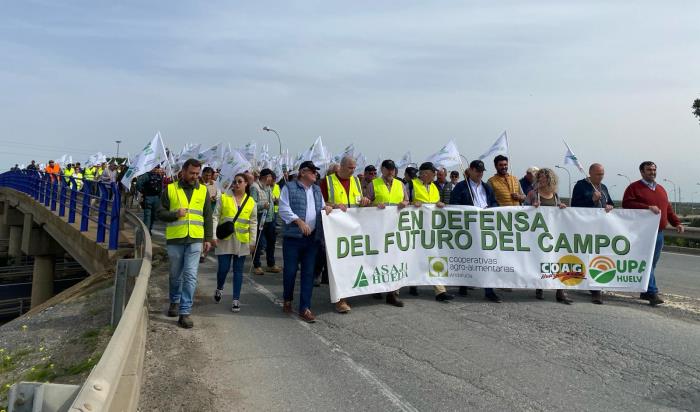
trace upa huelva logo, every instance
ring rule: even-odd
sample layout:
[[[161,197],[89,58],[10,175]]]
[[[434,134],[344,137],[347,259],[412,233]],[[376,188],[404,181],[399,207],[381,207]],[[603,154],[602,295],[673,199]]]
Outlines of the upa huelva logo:
[[[557,279],[567,286],[576,286],[584,281],[586,273],[586,267],[582,260],[576,256],[572,255],[567,255],[560,258],[558,262],[543,262],[540,264],[541,274],[541,279]]]
[[[429,277],[448,277],[448,259],[445,257],[428,257],[429,267]]]
[[[614,260],[607,256],[596,256],[589,262],[589,269],[591,277],[594,281],[600,284],[605,284],[615,280],[622,283],[637,283],[641,282],[643,273],[646,269],[646,260],[639,261],[628,259],[627,260],[621,259]]]
[[[597,256],[590,261],[589,266],[589,272],[592,279],[596,282],[601,284],[605,284],[610,282],[614,279],[617,272],[615,262],[610,258],[606,256]]]

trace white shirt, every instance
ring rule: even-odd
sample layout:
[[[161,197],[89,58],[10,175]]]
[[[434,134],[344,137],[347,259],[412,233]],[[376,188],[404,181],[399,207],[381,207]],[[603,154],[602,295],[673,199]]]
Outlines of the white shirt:
[[[279,201],[279,212],[280,216],[285,223],[286,224],[290,224],[295,220],[301,218],[292,211],[289,201],[288,184],[296,184],[296,182],[290,182],[282,188]],[[317,212],[315,209],[315,201],[313,191],[313,185],[307,187],[301,183],[305,190],[307,207],[306,208],[306,215],[302,220],[309,226],[312,231],[315,230]],[[321,196],[321,208],[325,207],[325,202]]]
[[[483,185],[483,182],[477,183],[468,178],[468,183],[470,187],[474,206],[481,208],[487,208],[488,204],[486,192]]]

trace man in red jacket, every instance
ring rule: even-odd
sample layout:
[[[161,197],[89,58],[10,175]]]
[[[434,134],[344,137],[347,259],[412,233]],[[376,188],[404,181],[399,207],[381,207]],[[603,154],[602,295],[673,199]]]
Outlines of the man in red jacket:
[[[656,214],[660,214],[660,224],[656,240],[649,282],[647,292],[640,294],[640,299],[644,299],[649,301],[652,307],[665,302],[658,295],[658,290],[655,279],[655,270],[664,243],[663,230],[669,223],[676,228],[679,233],[684,233],[684,228],[676,214],[675,214],[669,201],[667,193],[663,187],[656,182],[656,173],[657,169],[655,163],[650,161],[646,161],[641,163],[639,167],[642,179],[630,184],[624,192],[622,204],[623,208],[634,209],[648,209]]]

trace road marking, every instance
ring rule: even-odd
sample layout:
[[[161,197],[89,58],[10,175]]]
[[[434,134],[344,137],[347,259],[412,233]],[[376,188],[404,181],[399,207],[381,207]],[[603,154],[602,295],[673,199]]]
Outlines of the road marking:
[[[336,354],[354,371],[366,379],[372,385],[379,388],[380,392],[393,404],[402,411],[411,412],[418,412],[418,409],[403,399],[386,384],[373,374],[370,370],[355,362],[348,353],[337,344],[331,342],[312,329],[310,325],[295,316],[292,319],[305,328],[315,337],[330,349],[331,352]],[[267,298],[272,304],[282,307],[282,302],[270,291],[265,287],[247,276],[247,280],[253,287],[258,292]],[[218,261],[209,255],[207,259],[215,263]]]
[[[667,254],[683,256],[689,257],[693,257],[700,258],[700,255],[687,254],[674,252],[668,252],[662,251],[662,254]]]

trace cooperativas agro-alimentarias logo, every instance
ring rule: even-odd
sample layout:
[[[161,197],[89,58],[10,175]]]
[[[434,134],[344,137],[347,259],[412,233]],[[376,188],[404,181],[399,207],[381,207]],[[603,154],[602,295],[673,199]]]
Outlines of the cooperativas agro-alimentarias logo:
[[[429,269],[429,277],[448,277],[449,272],[448,271],[448,259],[445,257],[428,257]]]

